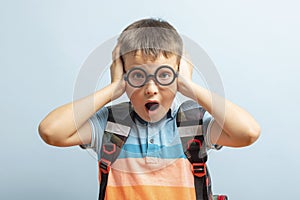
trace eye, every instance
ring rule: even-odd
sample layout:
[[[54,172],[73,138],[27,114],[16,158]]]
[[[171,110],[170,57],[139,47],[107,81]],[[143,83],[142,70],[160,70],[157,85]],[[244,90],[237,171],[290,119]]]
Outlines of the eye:
[[[131,78],[136,79],[144,79],[145,75],[144,77],[144,73],[140,72],[134,72],[131,74]]]
[[[162,79],[166,79],[171,77],[172,76],[170,72],[163,72],[159,74],[159,78]]]
[[[164,67],[166,68],[160,68],[156,75],[158,79],[169,79],[173,77],[174,75],[172,70],[168,68]]]

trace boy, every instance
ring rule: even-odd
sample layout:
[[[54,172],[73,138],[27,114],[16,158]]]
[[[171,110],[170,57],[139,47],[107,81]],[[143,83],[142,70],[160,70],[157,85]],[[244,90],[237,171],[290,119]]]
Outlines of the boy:
[[[195,190],[194,177],[191,164],[184,153],[177,128],[176,119],[180,105],[173,103],[177,91],[198,103],[199,119],[202,123],[196,134],[202,134],[205,138],[205,145],[209,148],[220,146],[242,147],[252,144],[258,137],[260,133],[259,124],[245,111],[236,105],[192,82],[192,65],[182,58],[183,47],[182,40],[177,32],[168,22],[152,19],[144,19],[133,23],[126,28],[119,37],[117,45],[113,53],[113,62],[111,66],[111,84],[89,96],[62,106],[53,111],[40,123],[39,132],[44,141],[50,145],[61,146],[67,146],[80,145],[85,148],[92,148],[97,152],[99,161],[106,161],[106,165],[111,164],[111,169],[108,177],[102,176],[107,173],[102,170],[99,199],[177,199],[210,199],[211,195],[205,195]],[[104,156],[109,156],[110,152],[116,151],[102,145],[106,140],[102,133],[113,129],[119,129],[116,133],[126,136],[127,140],[122,140],[121,150],[117,158],[112,165]],[[109,109],[105,105],[121,96],[125,91],[131,102],[114,106]],[[113,116],[113,122],[109,120]],[[224,108],[219,107],[222,103]],[[93,105],[90,104],[92,98]],[[107,180],[103,183],[103,179]]]

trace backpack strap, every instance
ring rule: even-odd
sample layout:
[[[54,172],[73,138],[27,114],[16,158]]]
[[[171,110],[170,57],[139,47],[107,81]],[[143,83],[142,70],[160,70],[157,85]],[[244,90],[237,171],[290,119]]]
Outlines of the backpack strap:
[[[99,195],[98,200],[104,200],[105,194],[108,178],[111,166],[115,161],[119,155],[123,146],[127,139],[133,122],[131,117],[132,113],[131,105],[128,101],[120,104],[108,107],[108,115],[107,124],[103,136],[102,140],[101,153],[101,157],[98,163],[99,169],[99,180],[100,184],[99,189]]]
[[[195,102],[190,100],[183,103],[180,107],[178,111],[176,120],[177,126],[178,131],[181,139],[183,150],[187,158],[190,162],[192,166],[192,171],[194,175],[194,182],[196,193],[196,200],[212,200],[211,182],[207,167],[206,168],[207,155],[205,139],[202,131],[203,119],[204,114],[206,111]]]

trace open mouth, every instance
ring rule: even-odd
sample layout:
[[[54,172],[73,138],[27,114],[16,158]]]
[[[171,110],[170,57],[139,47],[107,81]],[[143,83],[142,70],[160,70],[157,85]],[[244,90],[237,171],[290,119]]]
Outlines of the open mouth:
[[[148,102],[150,103],[146,103],[145,106],[147,110],[152,111],[156,110],[159,106],[159,104],[155,102]]]

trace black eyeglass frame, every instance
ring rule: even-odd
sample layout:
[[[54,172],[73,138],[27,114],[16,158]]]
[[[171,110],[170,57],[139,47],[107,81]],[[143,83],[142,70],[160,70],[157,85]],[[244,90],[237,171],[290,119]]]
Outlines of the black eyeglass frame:
[[[158,67],[155,72],[154,74],[150,74],[148,75],[146,71],[142,68],[138,67],[135,67],[129,70],[124,76],[124,80],[131,86],[135,88],[140,88],[142,87],[148,82],[149,78],[154,77],[155,82],[162,86],[167,86],[172,84],[178,76],[178,72],[174,72],[176,71],[171,67],[167,65],[163,65],[159,67]],[[160,82],[159,81],[156,76],[160,69],[162,69],[163,68],[167,68],[171,70],[174,76],[173,77],[172,81],[169,82],[171,83],[164,84]],[[144,82],[142,84],[138,85],[134,85],[130,82],[128,78],[130,74],[131,73],[136,70],[139,70],[143,72],[144,73],[146,77]]]

